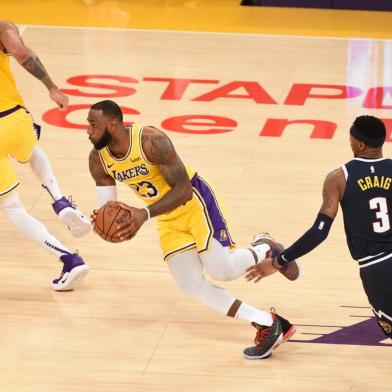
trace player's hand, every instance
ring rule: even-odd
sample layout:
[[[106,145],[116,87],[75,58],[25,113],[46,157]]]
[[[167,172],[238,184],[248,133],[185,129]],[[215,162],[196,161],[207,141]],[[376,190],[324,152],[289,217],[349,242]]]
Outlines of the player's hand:
[[[49,90],[49,95],[52,100],[56,103],[61,111],[65,111],[66,110],[68,106],[69,98],[64,94],[56,87],[54,87]]]
[[[95,223],[97,215],[97,211],[99,210],[94,209],[90,216],[91,224],[93,228],[93,229],[95,233]]]
[[[121,202],[121,207],[129,211],[130,211],[130,215],[128,219],[117,226],[118,230],[117,234],[120,238],[121,241],[129,240],[133,238],[136,234],[140,228],[147,219],[147,215],[145,210],[143,209],[131,207]]]
[[[273,266],[273,258],[267,258],[252,266],[248,268],[247,267],[245,278],[248,282],[254,280],[254,284],[258,282],[263,278],[273,274],[279,270]]]

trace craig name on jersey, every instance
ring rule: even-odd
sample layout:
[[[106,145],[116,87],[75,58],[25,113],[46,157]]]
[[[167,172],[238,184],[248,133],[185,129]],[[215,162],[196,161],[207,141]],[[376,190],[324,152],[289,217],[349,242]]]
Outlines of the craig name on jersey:
[[[373,176],[366,176],[357,180],[357,183],[359,187],[362,191],[365,191],[372,188],[382,188],[386,190],[389,190],[392,182],[392,178],[387,176],[381,176],[375,175]]]

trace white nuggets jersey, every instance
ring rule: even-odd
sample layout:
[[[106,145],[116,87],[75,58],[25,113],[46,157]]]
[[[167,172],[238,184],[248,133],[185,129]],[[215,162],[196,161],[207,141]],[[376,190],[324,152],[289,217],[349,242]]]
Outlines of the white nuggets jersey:
[[[121,158],[115,158],[111,153],[108,147],[99,150],[99,155],[103,166],[107,174],[119,182],[121,182],[132,188],[138,197],[142,199],[147,205],[154,203],[163,197],[171,189],[162,175],[158,166],[148,161],[142,149],[142,132],[144,125],[140,124],[133,124],[130,128],[130,143],[129,148],[125,156]],[[189,178],[193,178],[194,172],[186,167]]]

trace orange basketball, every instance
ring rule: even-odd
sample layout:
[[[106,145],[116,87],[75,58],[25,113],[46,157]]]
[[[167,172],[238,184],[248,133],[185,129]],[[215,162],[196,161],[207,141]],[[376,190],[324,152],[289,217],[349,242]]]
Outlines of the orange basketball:
[[[109,242],[117,243],[121,241],[117,234],[117,225],[124,222],[130,215],[130,212],[121,207],[121,203],[117,202],[110,201],[98,209],[95,221],[94,230],[100,237]]]

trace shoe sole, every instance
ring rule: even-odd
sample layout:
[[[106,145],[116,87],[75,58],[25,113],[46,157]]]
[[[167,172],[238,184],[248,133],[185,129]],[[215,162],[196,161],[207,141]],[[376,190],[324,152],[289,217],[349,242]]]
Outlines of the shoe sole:
[[[283,334],[281,333],[279,337],[275,342],[271,348],[261,356],[247,356],[244,352],[244,357],[249,360],[256,360],[265,359],[271,356],[273,350],[282,343],[283,338]]]
[[[54,290],[57,291],[68,291],[73,290],[78,283],[87,275],[89,271],[89,267],[86,265],[82,265],[76,267],[72,269],[70,273],[69,273],[65,282],[60,282],[52,285]]]
[[[288,270],[279,270],[280,273],[287,279],[291,281],[294,281],[298,279],[300,275],[301,271],[301,269],[299,264],[300,263],[295,260],[290,262],[290,263],[294,263],[289,266]],[[285,248],[282,243],[276,243],[279,253],[283,252]],[[297,266],[293,268],[292,265],[294,265]]]
[[[294,281],[298,279],[301,273],[301,270],[300,265],[298,261],[294,260],[295,261],[291,261],[288,265],[288,268],[285,270],[282,269],[278,270],[285,278],[291,281]]]
[[[79,237],[83,236],[88,233],[91,229],[91,224],[81,213],[71,207],[67,207],[60,211],[58,215],[60,219],[63,223],[67,225],[71,233],[75,237]]]
[[[285,343],[289,340],[290,340],[292,336],[296,333],[296,329],[295,325],[292,325],[290,329],[284,334],[281,342],[274,347],[274,349],[276,349],[280,346]]]

